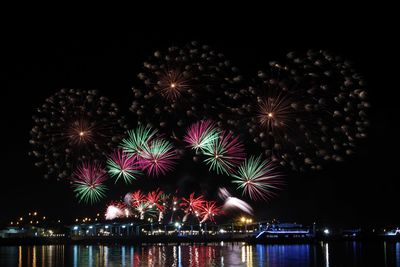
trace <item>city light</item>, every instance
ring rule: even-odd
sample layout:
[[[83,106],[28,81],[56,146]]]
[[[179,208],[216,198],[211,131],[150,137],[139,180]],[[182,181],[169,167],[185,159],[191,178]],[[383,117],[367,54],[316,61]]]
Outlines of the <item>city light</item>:
[[[329,229],[325,228],[327,229],[323,229],[325,230],[323,231],[325,235],[329,235],[330,233]]]
[[[181,224],[179,222],[175,222],[175,226],[178,230],[179,229],[181,228]]]

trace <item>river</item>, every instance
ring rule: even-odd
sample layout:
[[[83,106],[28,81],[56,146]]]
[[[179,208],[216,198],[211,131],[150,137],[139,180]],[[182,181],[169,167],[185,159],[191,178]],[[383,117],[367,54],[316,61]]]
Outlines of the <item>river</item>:
[[[150,244],[138,246],[112,245],[56,245],[34,246],[0,246],[0,266],[30,266],[34,267],[55,266],[172,266],[261,266],[282,267],[295,266],[299,267],[306,266],[320,266],[324,267],[333,266],[393,266],[400,267],[400,242],[333,242],[325,243],[321,242],[316,244],[249,245],[245,243],[221,242],[222,243],[202,244]]]

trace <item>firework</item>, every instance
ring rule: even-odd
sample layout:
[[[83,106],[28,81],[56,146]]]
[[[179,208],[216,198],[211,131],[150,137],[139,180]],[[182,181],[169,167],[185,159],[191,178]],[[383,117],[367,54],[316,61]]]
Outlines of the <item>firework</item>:
[[[212,221],[210,222],[215,222],[215,221],[214,217],[219,215],[221,208],[217,206],[216,202],[214,201],[205,201],[201,211],[200,213],[203,218],[202,219],[200,222],[202,223],[208,220]]]
[[[176,70],[168,70],[160,75],[159,80],[155,89],[159,91],[161,95],[171,102],[176,101],[182,94],[187,92],[190,88],[190,79],[184,75],[182,71]]]
[[[115,177],[115,182],[122,178],[126,184],[130,184],[134,180],[135,180],[137,175],[140,174],[139,167],[136,160],[136,157],[128,155],[128,154],[123,152],[121,149],[117,149],[107,161],[108,172],[110,176]]]
[[[83,202],[92,204],[102,199],[105,195],[106,187],[103,183],[107,179],[106,172],[99,163],[93,163],[83,162],[77,169],[74,173],[72,180],[75,194],[79,201],[79,202],[84,201]]]
[[[215,52],[209,46],[201,45],[196,42],[192,42],[182,47],[171,47],[163,51],[157,51],[144,64],[144,69],[138,76],[143,83],[141,87],[133,88],[134,100],[130,109],[138,117],[138,121],[143,124],[150,124],[156,127],[180,129],[185,129],[189,124],[201,119],[214,118],[218,120],[226,116],[225,111],[234,98],[237,85],[241,80],[238,70],[220,53]]]
[[[112,203],[108,205],[107,208],[105,216],[106,221],[107,220],[113,220],[117,218],[120,218],[124,216],[123,205],[120,204],[122,203]]]
[[[123,150],[124,152],[129,154],[132,155],[137,156],[141,153],[143,149],[150,141],[155,135],[157,132],[157,130],[155,130],[150,127],[138,126],[137,128],[132,130],[128,131],[128,138],[123,139],[121,144],[120,146]]]
[[[149,192],[146,197],[146,200],[149,205],[150,210],[151,209],[153,208],[158,210],[159,214],[158,221],[160,221],[163,219],[164,215],[165,207],[166,203],[167,195],[164,194],[164,192],[157,189],[157,190]]]
[[[141,153],[140,151],[139,163],[141,167],[148,175],[153,176],[165,175],[169,171],[173,169],[177,155],[171,143],[164,139],[153,139],[150,143],[143,146]]]
[[[253,210],[251,206],[247,203],[239,198],[233,197],[231,195],[225,188],[221,188],[220,187],[218,195],[224,202],[222,209],[223,211],[228,210],[233,210],[231,209],[239,210],[246,213],[251,215],[253,214]]]
[[[197,151],[199,149],[203,149],[208,145],[215,140],[219,138],[219,133],[213,122],[209,120],[202,120],[200,121],[195,123],[190,126],[187,130],[187,132],[184,138],[184,141],[189,144],[189,146]]]
[[[358,140],[367,136],[366,130],[369,125],[367,110],[370,106],[367,100],[367,95],[363,78],[348,61],[324,51],[315,51],[309,50],[306,54],[289,53],[284,63],[270,62],[270,70],[260,71],[258,75],[258,80],[248,88],[246,95],[248,101],[233,111],[244,115],[249,133],[253,136],[253,140],[264,152],[267,157],[293,169],[302,171],[307,169],[320,170],[326,161],[343,161],[347,155],[353,154]]]
[[[207,157],[204,161],[208,165],[210,170],[214,170],[218,173],[224,173],[228,175],[232,173],[234,168],[243,161],[245,157],[244,146],[239,140],[238,137],[234,137],[231,133],[222,132],[219,137],[219,138],[214,140],[205,146],[203,150],[203,154]]]
[[[291,106],[292,103],[287,95],[283,94],[281,91],[278,95],[265,97],[266,98],[259,101],[261,101],[258,107],[258,113],[257,117],[259,122],[261,126],[270,135],[275,136],[279,134],[278,131],[285,131],[281,128],[285,128],[290,125],[290,121],[293,121],[293,116],[294,112]]]
[[[185,222],[190,214],[195,214],[195,215],[197,218],[200,214],[201,210],[203,206],[204,201],[205,201],[203,196],[199,196],[197,197],[196,198],[195,193],[191,193],[189,197],[190,198],[182,198],[182,202],[180,204],[181,208],[182,207],[185,214],[183,221]]]
[[[70,177],[73,170],[79,162],[86,160],[104,160],[119,141],[127,127],[122,116],[119,115],[119,110],[116,104],[112,103],[105,97],[99,95],[97,91],[93,90],[67,89],[63,89],[46,99],[44,104],[37,109],[37,114],[33,116],[33,126],[30,133],[31,137],[30,143],[32,147],[30,154],[36,159],[35,166],[44,167],[47,171],[45,178],[53,177],[59,179]]]
[[[178,212],[180,205],[180,199],[176,196],[172,196],[171,207],[170,206],[171,210],[171,213],[170,222],[173,222],[175,214]]]
[[[140,203],[145,201],[145,195],[141,190],[137,190],[137,191],[131,193],[127,193],[124,198],[124,202],[126,206],[131,207],[135,207],[140,204]]]
[[[141,202],[133,209],[138,213],[140,220],[144,220],[146,216],[150,218],[153,218],[157,216],[157,210],[153,208],[150,208],[150,204],[146,202]]]
[[[243,190],[243,195],[247,195],[254,200],[263,199],[265,200],[275,194],[273,190],[279,189],[280,179],[279,180],[280,175],[276,172],[276,168],[273,163],[262,160],[261,156],[256,157],[252,156],[250,158],[245,160],[245,161],[239,168],[238,173],[232,175],[234,179],[232,182],[238,185],[238,189]]]

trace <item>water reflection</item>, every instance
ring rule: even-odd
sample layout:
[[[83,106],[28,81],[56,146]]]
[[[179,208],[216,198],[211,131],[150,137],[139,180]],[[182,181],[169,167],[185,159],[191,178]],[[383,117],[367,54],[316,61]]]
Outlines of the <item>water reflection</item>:
[[[384,242],[376,244],[362,244],[358,242],[338,243],[332,243],[322,242],[318,244],[276,245],[251,245],[244,243],[221,243],[208,244],[172,244],[168,245],[158,244],[135,246],[129,246],[113,245],[109,246],[95,245],[85,246],[81,245],[65,246],[0,246],[0,266],[27,266],[31,267],[42,266],[161,266],[249,266],[271,266],[275,267],[284,266],[364,266],[365,264],[373,266],[395,266],[400,267],[400,243],[391,243]]]
[[[326,243],[324,245],[325,265],[327,267],[329,267],[329,245],[330,244]]]

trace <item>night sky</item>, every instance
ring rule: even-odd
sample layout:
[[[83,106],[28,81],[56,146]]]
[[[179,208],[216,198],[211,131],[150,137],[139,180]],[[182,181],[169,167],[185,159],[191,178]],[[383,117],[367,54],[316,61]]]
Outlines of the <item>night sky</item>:
[[[343,19],[340,24],[330,23],[321,28],[305,22],[288,27],[272,25],[260,19],[257,23],[241,24],[237,21],[209,22],[186,29],[176,25],[165,25],[132,27],[129,31],[119,32],[109,29],[98,31],[88,29],[82,34],[78,34],[73,30],[61,29],[57,32],[34,27],[15,32],[5,39],[6,49],[2,50],[6,84],[2,89],[2,134],[3,146],[0,191],[0,221],[8,220],[32,210],[37,210],[51,217],[68,220],[105,211],[105,203],[128,192],[121,186],[114,186],[106,200],[93,207],[77,203],[70,188],[64,183],[43,179],[44,171],[35,167],[33,159],[29,157],[29,133],[35,108],[41,105],[45,98],[62,88],[98,89],[116,103],[129,116],[129,107],[133,99],[131,86],[140,83],[136,76],[144,60],[156,50],[173,45],[182,45],[189,41],[196,40],[224,53],[246,75],[253,75],[270,61],[282,59],[290,50],[304,51],[309,48],[327,49],[353,61],[360,72],[364,74],[371,105],[370,114],[371,125],[368,138],[360,143],[355,154],[342,163],[329,163],[322,172],[287,173],[285,187],[278,197],[266,204],[254,204],[256,214],[266,219],[277,218],[283,221],[295,221],[305,223],[316,221],[321,223],[347,225],[392,225],[400,223],[399,208],[399,189],[398,158],[399,142],[398,67],[394,55],[395,46],[389,36],[365,21]]]

